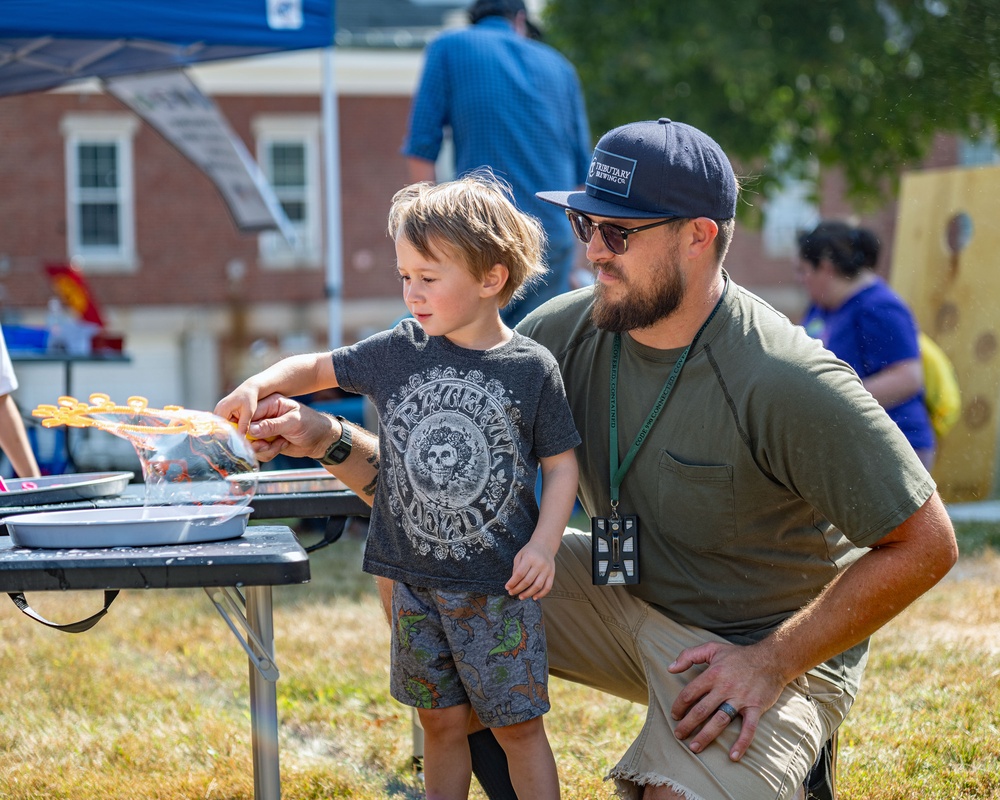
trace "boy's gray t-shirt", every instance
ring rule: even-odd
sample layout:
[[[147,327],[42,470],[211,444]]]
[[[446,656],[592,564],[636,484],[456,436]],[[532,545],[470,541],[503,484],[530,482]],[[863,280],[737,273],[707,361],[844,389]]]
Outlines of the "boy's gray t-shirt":
[[[362,568],[368,572],[422,587],[505,595],[515,554],[530,540],[538,515],[535,488],[538,460],[568,451],[580,443],[556,361],[546,349],[517,333],[507,344],[485,351],[463,349],[442,337],[429,337],[415,321],[407,318],[393,329],[333,352],[332,359],[340,387],[370,397],[379,413],[380,472]]]

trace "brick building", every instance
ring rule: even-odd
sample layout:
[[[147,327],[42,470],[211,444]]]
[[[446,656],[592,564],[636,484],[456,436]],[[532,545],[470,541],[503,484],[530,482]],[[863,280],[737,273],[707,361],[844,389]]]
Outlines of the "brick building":
[[[325,289],[321,93],[321,53],[308,51],[202,66],[189,71],[267,173],[301,237],[294,250],[273,234],[239,234],[213,184],[155,131],[93,83],[84,82],[53,91],[0,98],[0,310],[4,323],[43,324],[51,292],[43,265],[77,259],[113,331],[122,332],[131,361],[125,365],[76,364],[72,390],[79,399],[100,390],[118,401],[139,393],[154,406],[171,403],[208,410],[236,381],[287,353],[322,348],[328,340]],[[390,197],[407,179],[400,150],[424,42],[444,25],[461,24],[463,3],[419,5],[400,0],[375,3],[341,2],[335,56],[339,124],[344,343],[392,324],[404,311],[393,269],[394,251],[384,229]],[[836,175],[824,175],[820,209],[794,198],[773,204],[763,231],[738,230],[727,264],[733,277],[794,317],[805,301],[793,278],[794,232],[823,216],[849,216]],[[54,401],[64,390],[61,366],[19,363],[19,402],[24,409]],[[129,446],[98,433],[81,443],[80,466],[104,469],[129,456]],[[958,163],[957,143],[943,138],[932,159],[934,166]],[[893,208],[863,220],[892,242]]]

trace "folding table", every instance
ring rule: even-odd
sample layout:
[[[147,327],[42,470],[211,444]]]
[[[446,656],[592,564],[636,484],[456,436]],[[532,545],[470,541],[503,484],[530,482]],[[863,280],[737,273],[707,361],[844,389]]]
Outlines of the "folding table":
[[[279,800],[280,792],[276,682],[278,675],[274,654],[272,586],[307,583],[310,579],[308,556],[289,527],[280,526],[250,526],[242,537],[216,542],[167,546],[52,550],[14,547],[8,537],[0,538],[0,591],[12,593],[65,590],[105,590],[105,608],[97,615],[103,615],[118,589],[167,589],[203,587],[248,655],[254,786],[256,800]]]

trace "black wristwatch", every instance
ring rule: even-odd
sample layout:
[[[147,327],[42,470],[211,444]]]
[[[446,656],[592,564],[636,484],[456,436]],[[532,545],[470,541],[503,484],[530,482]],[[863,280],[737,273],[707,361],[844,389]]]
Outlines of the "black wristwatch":
[[[342,431],[340,437],[331,444],[324,455],[318,459],[320,463],[326,466],[335,466],[340,464],[350,455],[352,448],[352,437],[351,430],[344,417],[338,415],[335,417],[341,424]]]

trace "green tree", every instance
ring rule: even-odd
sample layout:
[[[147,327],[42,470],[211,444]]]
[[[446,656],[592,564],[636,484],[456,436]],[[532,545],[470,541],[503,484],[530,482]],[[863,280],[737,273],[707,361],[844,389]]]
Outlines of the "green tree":
[[[849,198],[859,207],[874,205],[895,191],[900,171],[918,167],[938,131],[975,135],[995,130],[1000,116],[1000,0],[712,0],[672,4],[657,0],[549,0],[545,16],[548,39],[576,64],[583,83],[595,136],[625,122],[665,116],[697,126],[717,139],[745,176],[756,176],[750,188],[760,192],[780,176],[803,177],[818,167],[839,166],[845,173]]]

